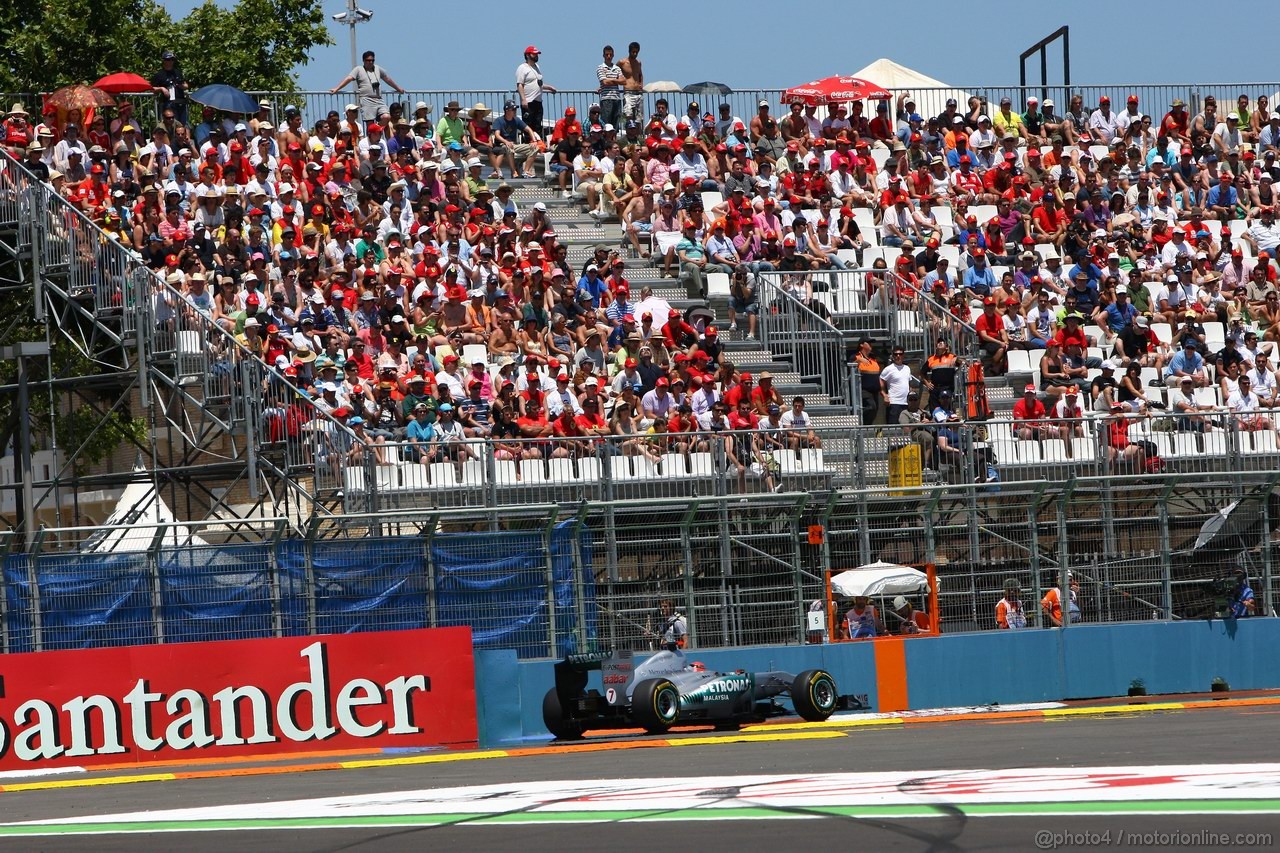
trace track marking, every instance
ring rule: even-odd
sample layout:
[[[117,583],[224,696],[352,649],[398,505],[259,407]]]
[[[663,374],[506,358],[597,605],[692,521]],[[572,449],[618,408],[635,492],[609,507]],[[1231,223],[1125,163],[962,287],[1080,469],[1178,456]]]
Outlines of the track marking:
[[[93,834],[367,827],[537,824],[856,817],[924,818],[963,815],[977,817],[1075,815],[1227,814],[1280,814],[1280,764],[1198,765],[1066,768],[1061,767],[844,773],[730,775],[683,778],[557,780],[440,788],[70,817],[0,824],[0,838]]]

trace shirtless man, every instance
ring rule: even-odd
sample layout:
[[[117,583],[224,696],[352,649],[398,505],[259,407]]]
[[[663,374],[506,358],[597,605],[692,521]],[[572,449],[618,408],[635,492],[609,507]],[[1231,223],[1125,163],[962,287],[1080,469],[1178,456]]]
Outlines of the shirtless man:
[[[438,327],[447,335],[451,335],[455,332],[461,333],[464,344],[484,343],[482,331],[474,326],[474,316],[469,310],[469,306],[463,302],[466,294],[461,287],[455,286],[448,293],[446,302],[441,307],[441,316]]]
[[[499,314],[497,321],[498,327],[491,335],[488,343],[490,352],[499,356],[504,355],[515,356],[519,349],[512,318],[506,314]]]
[[[642,64],[638,57],[640,46],[638,42],[632,41],[628,47],[628,56],[620,61],[619,66],[624,74],[624,118],[628,120],[641,121],[643,106],[643,89],[644,81]]]
[[[284,126],[278,130],[278,136],[281,143],[279,147],[282,157],[291,143],[297,143],[304,151],[308,151],[309,136],[304,127],[301,113],[294,107],[290,106],[286,110]]]
[[[647,236],[652,229],[654,215],[657,209],[654,202],[654,188],[649,183],[641,187],[641,192],[627,204],[621,218],[628,238],[637,254],[644,258],[648,258],[650,254],[647,248],[642,246],[639,239],[641,235]]]

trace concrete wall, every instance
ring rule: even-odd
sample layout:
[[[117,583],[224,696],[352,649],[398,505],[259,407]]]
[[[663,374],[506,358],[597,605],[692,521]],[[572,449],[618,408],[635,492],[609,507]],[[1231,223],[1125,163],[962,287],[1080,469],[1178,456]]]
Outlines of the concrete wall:
[[[807,646],[767,647],[697,651],[689,655],[712,670],[826,669],[833,674],[842,693],[866,694],[873,709],[882,711],[1123,696],[1134,679],[1143,679],[1149,694],[1208,691],[1213,678],[1221,676],[1236,690],[1280,687],[1280,657],[1273,652],[1280,643],[1280,619],[1230,621],[1161,622],[1078,626],[1067,629],[1034,629],[1018,632],[990,632]],[[476,652],[477,693],[482,744],[488,746],[545,740],[548,736],[541,719],[541,700],[553,683],[552,661],[517,661],[514,651]],[[592,684],[599,689],[598,672]]]

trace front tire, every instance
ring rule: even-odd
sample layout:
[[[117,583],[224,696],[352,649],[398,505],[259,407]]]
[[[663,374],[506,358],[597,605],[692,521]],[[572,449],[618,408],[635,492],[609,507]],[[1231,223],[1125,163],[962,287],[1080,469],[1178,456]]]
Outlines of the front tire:
[[[792,702],[797,714],[806,721],[819,722],[828,719],[835,710],[838,700],[838,696],[835,681],[827,671],[815,669],[800,673],[793,682],[790,691]]]
[[[650,734],[659,734],[667,732],[679,717],[679,691],[671,681],[662,678],[642,680],[633,690],[631,707],[634,720]]]
[[[564,712],[556,689],[552,688],[545,694],[542,707],[544,723],[549,732],[558,740],[578,740],[583,738],[584,728],[583,723],[568,718]]]

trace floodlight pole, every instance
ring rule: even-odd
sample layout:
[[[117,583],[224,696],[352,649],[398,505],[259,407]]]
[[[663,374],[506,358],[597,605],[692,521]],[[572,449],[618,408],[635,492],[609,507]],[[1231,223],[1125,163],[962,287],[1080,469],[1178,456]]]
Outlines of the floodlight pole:
[[[345,13],[341,15],[335,15],[334,18],[348,27],[349,35],[351,62],[353,68],[359,66],[356,35],[356,26],[368,20],[371,14],[366,11],[364,15],[360,15],[361,11],[357,5],[357,0],[347,0]]]
[[[29,547],[34,539],[36,524],[34,500],[29,402],[28,359],[47,357],[51,351],[48,342],[22,342],[17,344],[0,348],[0,358],[16,363],[18,370],[18,405],[19,439],[14,469],[20,490],[16,497],[17,525]]]

